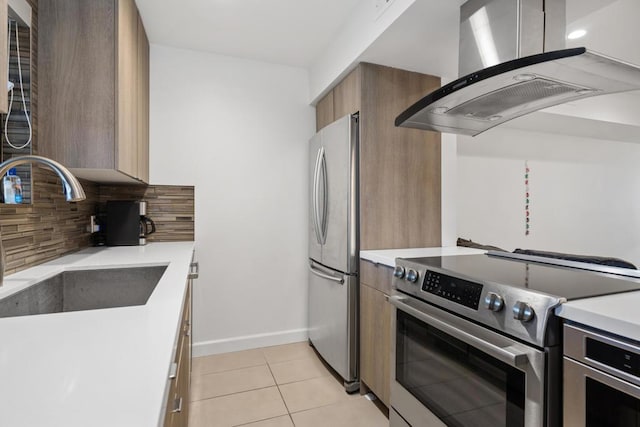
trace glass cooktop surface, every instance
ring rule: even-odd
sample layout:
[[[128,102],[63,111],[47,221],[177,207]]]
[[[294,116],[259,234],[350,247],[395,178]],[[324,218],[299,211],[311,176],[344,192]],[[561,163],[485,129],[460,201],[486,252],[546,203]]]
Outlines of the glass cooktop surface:
[[[440,269],[441,273],[454,275],[477,283],[490,282],[541,292],[570,300],[640,290],[640,279],[607,273],[596,272],[512,259],[483,255],[465,255],[417,258],[411,258],[410,261]]]

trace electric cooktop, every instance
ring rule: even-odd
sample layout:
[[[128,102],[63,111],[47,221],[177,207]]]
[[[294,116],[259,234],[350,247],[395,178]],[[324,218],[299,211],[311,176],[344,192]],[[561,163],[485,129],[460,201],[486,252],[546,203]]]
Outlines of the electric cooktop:
[[[521,259],[527,257],[509,258],[483,254],[436,257],[412,258],[407,260],[423,265],[427,268],[434,267],[445,270],[473,282],[490,282],[513,287],[526,289],[560,297],[570,300],[640,290],[640,279],[611,273],[605,271],[620,271],[624,269],[603,267],[600,271],[584,270],[579,268],[547,264]],[[585,263],[566,263],[573,265],[580,265]],[[547,262],[556,262],[551,259]]]

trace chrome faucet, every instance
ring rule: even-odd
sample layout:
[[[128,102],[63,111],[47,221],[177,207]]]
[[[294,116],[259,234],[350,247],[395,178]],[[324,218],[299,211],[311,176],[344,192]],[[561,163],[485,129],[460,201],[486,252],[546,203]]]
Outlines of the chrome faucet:
[[[80,183],[74,175],[69,170],[59,163],[45,157],[33,155],[15,157],[0,163],[0,178],[4,176],[8,170],[19,165],[31,163],[36,164],[42,164],[55,172],[60,178],[62,182],[64,195],[67,202],[74,202],[84,200],[86,196]],[[0,286],[2,286],[4,276],[5,264],[5,252],[2,243],[1,233],[0,235]]]

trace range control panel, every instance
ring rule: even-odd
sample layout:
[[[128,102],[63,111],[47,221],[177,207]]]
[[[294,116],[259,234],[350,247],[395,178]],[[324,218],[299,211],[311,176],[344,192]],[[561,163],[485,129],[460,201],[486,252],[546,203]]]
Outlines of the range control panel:
[[[424,279],[421,290],[433,294],[476,310],[478,309],[483,286],[480,284],[471,282],[454,277],[427,270]]]

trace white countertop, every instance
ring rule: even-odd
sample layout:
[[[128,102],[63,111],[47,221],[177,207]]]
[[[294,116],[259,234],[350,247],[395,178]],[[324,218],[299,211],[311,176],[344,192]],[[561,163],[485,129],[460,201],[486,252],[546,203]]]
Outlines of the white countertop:
[[[385,265],[395,267],[395,258],[412,258],[438,256],[464,255],[479,254],[487,253],[486,251],[472,248],[454,246],[452,247],[411,248],[403,249],[369,250],[361,251],[360,258],[376,263]]]
[[[190,242],[152,243],[145,246],[98,248],[90,248],[6,277],[0,291],[0,298],[66,270],[169,265],[146,305],[7,318],[0,318],[0,425],[15,427],[116,427],[156,427],[163,420],[167,379],[176,337],[194,243]]]
[[[582,299],[565,303],[556,309],[556,314],[563,318],[638,341],[640,341],[640,306],[640,291],[636,291],[605,296]]]

